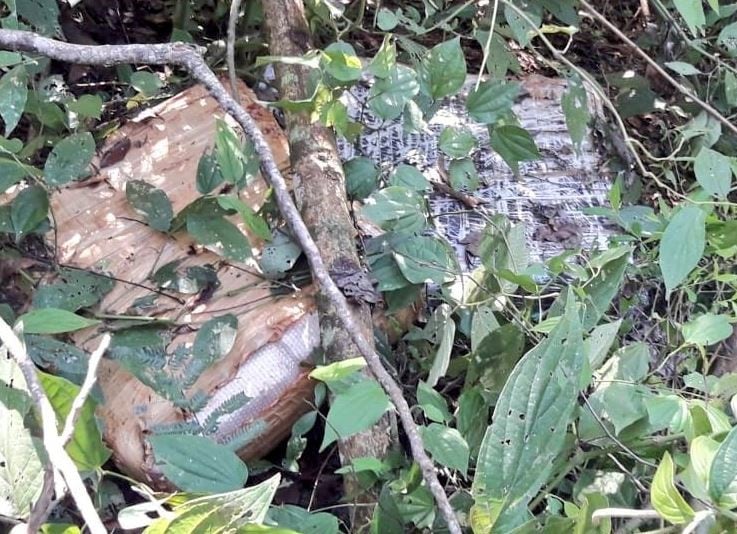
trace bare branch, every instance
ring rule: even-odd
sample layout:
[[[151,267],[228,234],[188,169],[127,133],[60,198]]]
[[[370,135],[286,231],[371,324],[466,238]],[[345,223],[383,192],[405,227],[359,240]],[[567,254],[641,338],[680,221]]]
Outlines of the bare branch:
[[[12,30],[0,30],[0,46],[13,51],[39,53],[56,60],[82,64],[103,65],[127,63],[169,64],[182,67],[207,88],[223,109],[235,119],[251,139],[260,158],[262,170],[273,189],[278,206],[302,249],[310,265],[313,275],[325,297],[335,306],[343,326],[348,332],[376,378],[391,399],[398,413],[409,442],[412,454],[422,471],[423,477],[434,497],[451,533],[460,534],[461,528],[443,488],[438,479],[432,462],[424,449],[422,440],[401,389],[384,367],[379,356],[365,337],[361,335],[359,327],[344,296],[329,275],[317,247],[294,204],[285,180],[278,167],[266,139],[253,119],[230,95],[193,47],[182,43],[147,45],[88,46],[69,44],[42,37],[34,33]]]
[[[0,317],[0,338],[20,368],[22,372],[33,400],[41,415],[43,436],[43,443],[51,464],[60,471],[73,499],[86,523],[90,531],[95,534],[105,534],[106,530],[85,487],[84,483],[74,463],[65,450],[57,431],[56,414],[38,379],[35,365],[28,355],[24,345],[5,321]]]

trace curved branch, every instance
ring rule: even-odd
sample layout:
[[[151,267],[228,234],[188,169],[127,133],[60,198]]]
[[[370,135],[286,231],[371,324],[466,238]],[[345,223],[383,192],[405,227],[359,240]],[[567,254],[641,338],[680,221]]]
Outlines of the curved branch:
[[[39,53],[55,60],[92,65],[110,65],[120,63],[170,64],[182,67],[207,88],[223,109],[235,119],[251,139],[260,158],[262,170],[273,189],[278,206],[302,249],[309,263],[314,277],[324,295],[337,309],[340,320],[372,372],[395,406],[409,442],[413,458],[420,467],[425,481],[433,495],[451,534],[461,534],[461,528],[444,490],[437,477],[434,466],[424,449],[423,442],[401,389],[384,367],[379,356],[365,337],[360,333],[360,329],[344,296],[329,275],[318,249],[301,217],[267,142],[254,119],[230,95],[204,61],[195,47],[182,43],[144,45],[90,46],[69,44],[42,37],[34,33],[14,30],[0,30],[0,45],[11,51]]]

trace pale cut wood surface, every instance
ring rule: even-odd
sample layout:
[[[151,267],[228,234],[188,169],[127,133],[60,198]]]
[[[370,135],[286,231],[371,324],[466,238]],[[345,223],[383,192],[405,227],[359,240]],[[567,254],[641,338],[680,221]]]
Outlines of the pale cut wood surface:
[[[255,265],[226,263],[217,255],[195,246],[192,238],[181,232],[174,238],[146,226],[125,199],[125,183],[129,180],[145,180],[166,192],[172,202],[175,214],[199,195],[194,184],[200,156],[215,143],[215,119],[223,114],[202,87],[195,86],[143,113],[140,118],[125,125],[105,143],[108,147],[124,136],[131,140],[131,147],[123,160],[99,171],[98,175],[84,182],[72,184],[52,196],[52,207],[58,228],[58,258],[61,263],[93,270],[151,287],[150,275],[158,268],[174,260],[182,260],[181,266],[210,264],[215,267],[221,285],[208,301],[197,304],[195,296],[177,295],[186,299],[183,304],[159,295],[155,309],[146,313],[151,316],[172,319],[186,327],[178,328],[170,347],[193,341],[197,328],[210,318],[232,312],[238,319],[238,334],[232,351],[200,377],[193,389],[212,394],[226,385],[258,349],[278,340],[284,331],[307,313],[315,313],[311,288],[287,297],[275,298],[269,293],[270,284],[255,274]],[[114,458],[124,471],[155,486],[162,484],[144,438],[159,424],[181,421],[186,416],[115,363],[106,359],[98,376],[106,400],[99,411],[105,426],[105,439],[114,451]],[[259,407],[259,413],[241,413],[243,429],[251,422],[257,437],[239,451],[246,459],[265,453],[288,433],[294,420],[308,408],[304,401],[313,391],[304,369],[273,362],[276,386],[268,383],[270,404]],[[260,124],[283,170],[289,165],[286,137],[269,111],[255,103],[255,97],[245,85],[241,86],[241,102]],[[152,294],[147,289],[119,282],[98,306],[99,313],[113,315],[126,314],[135,299]],[[266,185],[260,178],[240,195],[255,209],[263,202]],[[86,330],[76,336],[77,344],[89,350],[96,346],[99,333]],[[319,341],[319,333],[310,332],[303,340],[307,356]],[[233,436],[219,435],[224,442]]]

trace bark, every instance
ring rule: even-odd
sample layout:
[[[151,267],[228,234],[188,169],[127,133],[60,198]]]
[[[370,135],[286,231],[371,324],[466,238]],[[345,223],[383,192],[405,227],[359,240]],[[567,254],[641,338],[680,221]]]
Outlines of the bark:
[[[355,243],[356,232],[349,210],[349,205],[345,192],[345,178],[332,131],[318,123],[313,123],[308,112],[286,114],[292,172],[295,180],[294,187],[302,217],[320,250],[324,261],[330,272],[348,265],[360,271],[360,262]],[[264,0],[265,27],[271,55],[282,56],[301,56],[312,48],[302,0]],[[320,297],[317,304],[321,319],[322,344],[328,361],[334,361],[361,356],[348,333],[342,326],[335,308],[327,298]],[[368,456],[385,457],[391,443],[389,417],[385,416],[380,422],[367,431],[339,442],[342,461],[349,464],[354,458]],[[307,85],[309,70],[297,65],[276,64],[276,75],[282,98],[298,101],[309,97],[311,92]],[[369,305],[365,304],[351,304],[352,312],[367,339],[374,339]],[[347,496],[361,502],[375,502],[378,496],[370,492],[361,492],[354,477],[345,477]],[[371,513],[371,508],[361,507],[363,518],[357,518],[358,527]]]

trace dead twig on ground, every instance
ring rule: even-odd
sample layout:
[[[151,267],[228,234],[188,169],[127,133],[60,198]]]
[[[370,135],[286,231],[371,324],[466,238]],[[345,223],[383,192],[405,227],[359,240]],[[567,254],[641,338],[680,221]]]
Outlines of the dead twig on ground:
[[[260,159],[262,169],[273,190],[277,204],[309,262],[313,275],[325,297],[336,307],[342,325],[350,335],[372,372],[395,406],[408,439],[413,457],[420,467],[424,478],[452,534],[461,534],[461,528],[443,488],[439,481],[433,464],[424,449],[423,442],[401,389],[385,368],[370,342],[363,336],[344,296],[329,275],[318,249],[300,215],[265,137],[252,117],[234,100],[202,58],[198,48],[183,43],[134,45],[112,45],[96,46],[74,45],[43,37],[35,33],[15,30],[0,30],[0,46],[11,51],[41,54],[57,61],[91,65],[110,65],[124,63],[171,65],[182,67],[196,80],[204,85],[225,111],[236,120],[250,138]],[[53,445],[58,445],[58,436],[53,428],[56,439]]]

